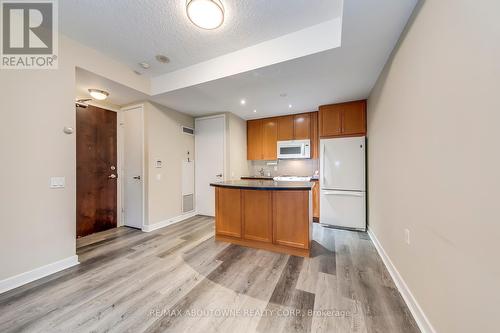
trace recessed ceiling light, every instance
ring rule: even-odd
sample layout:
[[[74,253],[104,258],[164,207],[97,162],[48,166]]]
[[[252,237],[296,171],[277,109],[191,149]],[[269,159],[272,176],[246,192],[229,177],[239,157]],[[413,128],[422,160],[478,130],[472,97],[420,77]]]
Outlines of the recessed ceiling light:
[[[220,0],[188,0],[186,6],[186,12],[188,17],[193,24],[203,29],[212,30],[210,29],[215,29],[221,26],[224,20],[224,8]]]
[[[243,98],[240,102],[241,105],[245,105],[246,104],[246,100],[244,99]]]
[[[99,100],[104,100],[109,96],[109,92],[103,90],[95,89],[88,89],[89,93],[94,99]]]
[[[257,113],[257,110],[253,110],[254,113]]]
[[[150,64],[146,62],[140,62],[139,65],[144,69],[148,69],[150,68]]]
[[[156,55],[155,57],[158,62],[165,64],[170,62],[170,59],[167,57],[163,55]]]
[[[292,108],[292,105],[290,104],[287,106],[290,108]]]

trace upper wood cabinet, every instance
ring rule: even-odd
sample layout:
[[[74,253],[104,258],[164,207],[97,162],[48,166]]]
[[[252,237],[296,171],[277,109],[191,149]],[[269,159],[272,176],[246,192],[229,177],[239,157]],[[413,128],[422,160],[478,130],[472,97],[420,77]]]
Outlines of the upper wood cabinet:
[[[278,117],[278,141],[293,140],[294,138],[294,117],[292,116],[281,116],[283,117]]]
[[[275,160],[277,157],[277,152],[278,130],[278,122],[276,118],[267,118],[262,120],[262,160]]]
[[[311,112],[311,159],[319,159],[319,127],[318,112]]]
[[[320,106],[319,111],[319,134],[321,138],[330,137],[349,136],[366,135],[366,100],[357,101],[330,105]]]
[[[262,159],[263,155],[262,144],[263,141],[262,120],[253,120],[247,121],[247,160],[258,160]]]
[[[277,157],[277,145],[278,123],[276,118],[268,118],[264,119],[252,120],[247,121],[247,160],[275,160]]]
[[[319,158],[318,149],[319,142],[318,129],[318,112],[307,113],[294,115],[260,119],[247,121],[247,160],[277,160],[277,141],[311,139],[311,158],[315,159]]]
[[[299,140],[310,139],[311,137],[311,124],[310,117],[311,119],[310,113],[306,113],[308,114],[304,114],[294,115],[293,120],[294,118],[294,138],[295,140]]]
[[[278,141],[293,140],[302,140],[311,138],[311,117],[310,113],[306,113],[302,114],[293,115],[278,117]]]

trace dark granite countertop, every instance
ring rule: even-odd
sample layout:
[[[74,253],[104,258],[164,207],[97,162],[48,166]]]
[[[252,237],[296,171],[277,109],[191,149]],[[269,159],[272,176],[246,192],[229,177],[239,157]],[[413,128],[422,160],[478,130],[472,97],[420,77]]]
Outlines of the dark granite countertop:
[[[315,183],[309,182],[286,182],[282,181],[278,182],[270,180],[232,180],[222,182],[212,183],[209,185],[216,187],[234,188],[241,189],[266,190],[311,190]]]

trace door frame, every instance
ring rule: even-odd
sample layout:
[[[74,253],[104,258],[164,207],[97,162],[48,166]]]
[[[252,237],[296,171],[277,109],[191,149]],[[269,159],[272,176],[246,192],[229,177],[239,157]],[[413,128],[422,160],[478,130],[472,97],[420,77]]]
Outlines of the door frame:
[[[124,143],[125,139],[124,118],[124,112],[141,108],[142,142],[142,175],[143,179],[142,184],[142,225],[141,229],[144,230],[146,214],[146,204],[145,191],[147,178],[145,173],[146,167],[145,144],[145,108],[143,103],[139,103],[120,108],[118,112],[119,116],[118,118],[119,136],[118,162],[120,174],[118,178],[120,186],[119,187],[119,208],[120,226],[125,226],[124,213],[124,209],[125,187],[122,180],[122,176],[124,175],[124,162],[125,150]]]
[[[223,141],[223,180],[226,181],[227,179],[227,172],[229,168],[226,164],[228,160],[227,159],[227,126],[228,128],[226,113],[212,115],[210,116],[198,117],[194,119],[195,129],[195,156],[194,160],[195,164],[195,198],[197,193],[197,186],[198,182],[196,178],[197,173],[196,169],[198,165],[197,160],[198,160],[197,137],[196,133],[197,123],[200,121],[218,118],[222,118],[224,122]],[[195,199],[195,209],[196,214],[198,214],[198,204]]]

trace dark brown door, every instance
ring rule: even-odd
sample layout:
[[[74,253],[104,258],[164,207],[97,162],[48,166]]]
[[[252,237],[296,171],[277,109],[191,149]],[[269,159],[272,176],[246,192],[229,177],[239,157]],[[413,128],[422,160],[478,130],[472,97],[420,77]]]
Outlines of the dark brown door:
[[[116,112],[106,110],[91,106],[85,108],[77,107],[76,114],[77,190],[77,238],[90,234],[116,227],[117,223],[117,123]]]

